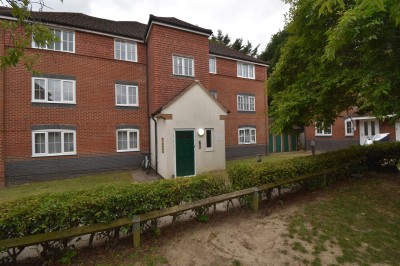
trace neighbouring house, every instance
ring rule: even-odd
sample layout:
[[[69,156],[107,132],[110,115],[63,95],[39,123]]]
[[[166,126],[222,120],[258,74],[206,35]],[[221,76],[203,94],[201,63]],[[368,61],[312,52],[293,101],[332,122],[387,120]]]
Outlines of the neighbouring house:
[[[389,134],[386,140],[391,141],[400,141],[400,121],[396,122],[394,126],[389,123],[388,118],[382,121],[372,116],[352,114],[348,115],[345,112],[331,125],[318,127],[317,125],[308,127],[305,128],[306,148],[307,150],[311,150],[311,141],[314,141],[316,151],[328,151],[340,149],[353,145],[365,145],[367,141],[373,138],[376,134],[389,133]]]
[[[267,153],[267,97],[265,87],[267,75],[267,63],[224,46],[209,42],[210,30],[170,17],[159,17],[151,15],[147,24],[130,21],[113,21],[89,16],[79,13],[49,12],[32,12],[32,19],[48,26],[61,41],[41,47],[32,41],[32,48],[25,50],[29,54],[40,54],[40,60],[35,67],[39,74],[33,74],[20,65],[2,71],[0,86],[0,114],[1,118],[0,143],[0,186],[19,184],[26,182],[59,178],[86,173],[136,168],[146,154],[151,154],[152,164],[164,178],[193,175],[207,171],[225,169],[226,158]],[[0,53],[4,54],[11,45],[9,33],[3,31],[0,35]],[[12,20],[10,9],[2,7],[0,11],[1,20]]]

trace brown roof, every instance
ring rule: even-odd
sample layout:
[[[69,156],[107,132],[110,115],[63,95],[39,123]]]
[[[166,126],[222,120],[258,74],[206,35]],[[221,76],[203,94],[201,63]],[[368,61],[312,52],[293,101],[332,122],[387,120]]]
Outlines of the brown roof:
[[[80,13],[58,12],[37,12],[33,11],[31,20],[40,22],[72,27],[88,30],[125,37],[143,40],[147,25],[133,21],[115,21],[93,17]],[[0,7],[0,15],[11,17],[11,9],[3,7]]]
[[[147,32],[148,32],[152,22],[157,22],[167,24],[173,26],[179,27],[203,33],[210,35],[212,34],[212,30],[203,28],[196,25],[194,25],[178,19],[174,17],[158,17],[151,14],[150,15],[150,16],[147,27],[146,34],[147,36]]]
[[[251,62],[266,65],[269,63],[264,61],[248,55],[236,50],[220,44],[213,42],[209,41],[209,50],[210,54],[211,54],[228,57]]]

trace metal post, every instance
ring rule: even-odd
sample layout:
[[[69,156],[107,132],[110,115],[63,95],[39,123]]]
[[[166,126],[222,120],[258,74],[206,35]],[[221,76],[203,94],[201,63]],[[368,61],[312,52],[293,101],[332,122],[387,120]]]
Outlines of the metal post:
[[[255,187],[254,189],[253,187],[254,191],[252,195],[252,201],[251,208],[253,212],[257,212],[259,209],[259,195],[258,188]]]
[[[140,248],[141,244],[140,227],[140,215],[134,215],[133,218],[132,234],[133,236],[133,244],[134,248]]]
[[[257,162],[261,162],[262,160],[262,154],[257,154]]]
[[[311,144],[312,155],[315,155],[315,141],[311,141],[310,146]]]

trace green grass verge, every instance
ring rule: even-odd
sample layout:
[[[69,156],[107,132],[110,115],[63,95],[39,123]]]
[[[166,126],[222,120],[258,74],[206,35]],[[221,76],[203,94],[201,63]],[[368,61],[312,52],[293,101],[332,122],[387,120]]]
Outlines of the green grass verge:
[[[299,213],[290,218],[287,238],[294,253],[300,257],[305,253],[310,253],[313,257],[313,265],[324,265],[324,253],[336,254],[336,264],[356,264],[360,265],[379,264],[397,265],[400,261],[400,182],[396,180],[366,178],[357,182],[352,182],[347,186],[336,189],[328,190],[329,199],[309,205]],[[303,246],[307,246],[311,250],[306,250]]]
[[[121,183],[127,183],[127,184],[132,182],[132,177],[129,171],[123,172],[117,172],[102,174],[91,175],[80,177],[59,180],[40,182],[29,183],[16,186],[12,187],[4,188],[0,189],[0,203],[15,200],[24,197],[37,195],[45,193],[54,193],[75,190],[83,190],[92,188],[97,186],[110,184]]]
[[[267,156],[262,156],[262,162],[269,162],[273,163],[274,162],[278,162],[283,160],[290,159],[302,156],[307,156],[312,154],[306,152],[300,151],[296,152],[275,153]],[[256,155],[252,157],[248,158],[241,158],[229,160],[226,161],[227,168],[231,167],[235,165],[243,163],[250,164],[255,164],[257,163],[256,159]]]

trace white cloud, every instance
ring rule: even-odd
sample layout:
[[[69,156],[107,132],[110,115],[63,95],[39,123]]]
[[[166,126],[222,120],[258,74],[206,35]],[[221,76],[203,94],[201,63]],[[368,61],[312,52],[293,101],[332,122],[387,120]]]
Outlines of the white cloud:
[[[239,0],[131,0],[89,0],[85,1],[73,0],[64,0],[64,4],[58,0],[47,0],[46,4],[54,9],[54,11],[79,12],[93,16],[115,20],[126,20],[137,21],[143,23],[147,23],[150,15],[174,17],[199,26],[205,28],[211,29],[215,34],[219,28],[226,34],[227,32],[232,39],[240,38],[251,41],[253,45],[261,44],[260,51],[264,49],[271,36],[284,26],[284,13],[288,11],[289,6],[280,0],[249,0],[245,1]]]

